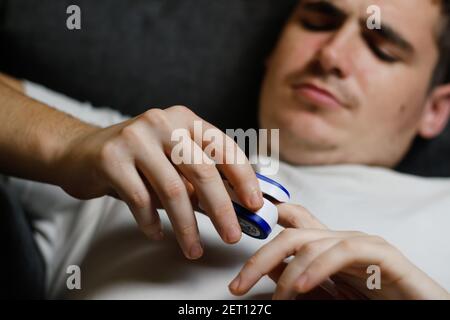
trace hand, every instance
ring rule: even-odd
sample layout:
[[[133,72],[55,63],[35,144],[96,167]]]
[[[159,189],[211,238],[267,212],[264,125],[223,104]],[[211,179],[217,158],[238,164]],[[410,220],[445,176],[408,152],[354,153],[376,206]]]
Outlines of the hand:
[[[141,115],[123,123],[103,129],[97,128],[82,132],[65,147],[58,158],[58,166],[63,173],[58,184],[71,195],[81,199],[90,199],[107,195],[113,195],[125,201],[132,212],[141,230],[152,239],[159,240],[163,236],[159,217],[156,209],[162,207],[167,211],[179,243],[186,257],[193,259],[199,258],[203,253],[196,221],[191,201],[193,194],[211,219],[223,240],[228,243],[234,243],[240,240],[241,231],[232,203],[223,183],[220,173],[224,175],[233,186],[241,202],[251,210],[259,210],[263,204],[262,196],[256,176],[245,155],[230,137],[219,131],[223,138],[223,144],[217,141],[202,141],[200,146],[192,141],[193,153],[199,155],[201,159],[208,144],[213,144],[216,152],[215,157],[224,161],[231,152],[237,153],[246,160],[245,164],[218,164],[210,163],[174,165],[169,158],[176,143],[172,139],[172,132],[176,129],[186,129],[193,138],[194,121],[202,121],[203,128],[218,130],[184,107],[177,106],[164,110],[152,109]]]
[[[282,205],[280,209],[280,222],[298,227],[304,227],[308,229],[286,229],[273,240],[258,251],[245,265],[236,279],[231,282],[230,291],[237,296],[247,293],[264,275],[268,275],[278,284],[273,299],[292,299],[300,295],[307,294],[332,278],[334,282],[334,290],[342,297],[348,297],[348,293],[353,297],[357,294],[374,299],[450,299],[449,294],[429,277],[410,262],[395,248],[380,237],[367,235],[359,232],[338,232],[328,230],[304,208],[290,205]],[[370,290],[367,286],[368,275],[367,270],[372,264],[381,268],[381,290]],[[290,262],[286,264],[285,259],[294,256]]]

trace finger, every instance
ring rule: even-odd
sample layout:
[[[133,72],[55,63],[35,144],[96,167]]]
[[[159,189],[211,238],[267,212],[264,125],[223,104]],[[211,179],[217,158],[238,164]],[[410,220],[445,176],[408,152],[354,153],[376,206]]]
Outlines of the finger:
[[[279,216],[279,224],[286,228],[296,228],[319,229],[326,230],[327,228],[305,208],[301,206],[283,203],[277,205]]]
[[[182,173],[194,187],[201,206],[207,213],[219,234],[226,243],[235,243],[240,240],[242,232],[238,222],[236,213],[233,206],[229,195],[225,187],[222,179],[217,169],[214,164],[205,163],[199,164],[188,164],[182,163],[178,167]],[[192,141],[192,147],[193,157],[187,157],[193,159],[198,159],[205,156],[200,147]]]
[[[193,186],[181,173],[182,172],[177,172],[179,173],[182,180],[185,185],[187,191],[192,205],[195,211],[196,210],[201,210],[198,206],[198,200],[195,194],[195,190]],[[145,177],[141,174],[140,174],[144,182],[152,197],[152,201],[157,209],[164,209],[164,208],[161,202],[156,195],[152,187]],[[111,194],[110,195],[114,197],[114,196],[115,195]]]
[[[195,190],[193,186],[182,174],[182,173],[177,170],[178,173],[185,186],[186,189],[189,196],[190,197],[191,197],[195,194]],[[153,189],[151,185],[146,178],[141,172],[140,174],[142,179],[146,186],[150,191],[152,194]],[[155,204],[158,209],[164,209],[161,202],[156,197],[156,201]],[[177,169],[177,167],[173,167],[176,169]]]
[[[310,242],[302,246],[302,248],[297,252],[295,257],[288,265],[277,283],[277,287],[273,297],[274,300],[290,300],[295,298],[299,293],[296,288],[296,279],[302,274],[309,264],[321,254],[333,246],[341,240],[338,238],[326,238]]]
[[[185,185],[187,191],[193,208],[196,211],[201,211],[201,209],[199,206],[199,200],[198,200],[194,186],[185,178],[181,172],[179,172],[180,176],[182,180]],[[175,168],[178,172],[178,168],[176,167]]]
[[[174,230],[177,239],[186,257],[192,259],[196,259],[201,257],[203,253],[203,249],[200,243],[200,239],[197,224],[188,193],[182,179],[173,166],[162,151],[158,152],[156,148],[147,144],[141,146],[139,156],[136,160],[140,171],[144,174],[166,210]]]
[[[154,240],[161,240],[163,237],[162,226],[156,208],[149,192],[133,164],[126,162],[122,162],[116,167],[112,166],[108,168],[108,174],[114,189],[116,189],[111,193],[117,196],[122,200],[126,202],[136,221],[141,231],[151,239]]]
[[[234,189],[239,200],[245,207],[252,211],[258,211],[263,205],[263,198],[256,175],[245,154],[233,139],[214,126],[198,117],[195,121],[201,121],[202,127],[206,131],[201,142],[194,141],[203,149],[207,155],[212,157],[217,163],[217,167],[227,179]],[[191,133],[194,135],[195,128],[191,126]]]
[[[117,192],[116,190],[112,189],[106,194],[109,196],[115,198],[115,199],[124,201]]]
[[[339,294],[335,294],[332,292],[330,292],[334,290],[325,289],[323,286],[320,286],[315,288],[306,294],[301,294],[296,296],[294,300],[309,301],[316,301],[321,300],[319,301],[328,300],[345,300],[345,297]]]
[[[182,142],[167,138],[162,140],[165,148],[172,155],[175,150],[179,150],[180,143],[188,144],[183,149],[183,159],[191,159],[189,163],[176,161],[178,167],[182,173],[194,186],[200,203],[211,219],[218,232],[224,241],[228,243],[235,243],[239,241],[242,235],[242,231],[239,225],[235,211],[218,169],[215,164],[208,155],[214,156],[219,163],[228,163],[225,157],[228,153],[225,149],[230,150],[236,144],[222,132],[187,109],[179,106],[167,109],[173,119],[172,128],[188,128],[190,137],[194,137],[194,141],[184,134]],[[231,169],[225,168],[224,174],[229,179],[231,184],[239,182],[234,188],[239,199],[246,198],[247,193],[255,194],[255,187],[259,192],[259,185],[256,179],[256,175],[249,165],[248,161],[244,161],[244,165],[232,164]],[[262,207],[263,201],[261,192],[258,193],[258,206],[252,205],[248,206],[257,210]],[[208,134],[212,137],[219,137],[219,139],[207,139]],[[206,154],[203,149],[213,151]],[[238,154],[244,154],[238,148]],[[163,137],[170,137],[167,133]],[[232,141],[226,144],[225,141]],[[173,117],[173,113],[178,116]],[[247,200],[242,204],[247,204]]]
[[[352,276],[348,276],[342,273],[339,273],[331,277],[331,278],[335,284],[338,291],[345,300],[366,300],[369,298],[361,292],[361,291],[357,289],[360,285],[360,283],[355,283],[359,281]]]
[[[332,276],[348,267],[357,264],[368,265],[381,265],[386,254],[385,250],[380,250],[382,246],[368,242],[363,241],[362,238],[358,239],[355,238],[342,240],[338,243],[323,253],[310,263],[301,276],[297,280],[296,286],[298,291],[302,293],[306,293],[318,285],[326,279]]]
[[[180,175],[180,176],[183,182],[184,183],[189,196],[190,197],[194,196],[195,194],[195,189],[193,185],[181,174]]]
[[[304,244],[323,238],[334,237],[335,233],[323,230],[309,230],[287,229],[283,231],[270,242],[257,251],[247,262],[241,270],[239,274],[231,283],[229,287],[231,292],[236,295],[242,295],[246,293],[265,275],[266,275],[279,265],[284,259],[294,254],[301,249]]]
[[[276,284],[284,271],[288,264],[289,263],[283,262],[282,262],[278,265],[268,273],[268,275]]]

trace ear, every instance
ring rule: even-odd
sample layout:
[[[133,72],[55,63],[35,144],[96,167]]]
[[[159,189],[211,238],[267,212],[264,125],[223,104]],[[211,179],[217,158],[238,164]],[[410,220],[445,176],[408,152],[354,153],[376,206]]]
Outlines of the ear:
[[[437,137],[445,128],[448,122],[450,115],[450,84],[447,84],[436,87],[430,94],[427,100],[424,112],[421,120],[419,126],[419,135],[423,138],[427,139],[431,139]]]

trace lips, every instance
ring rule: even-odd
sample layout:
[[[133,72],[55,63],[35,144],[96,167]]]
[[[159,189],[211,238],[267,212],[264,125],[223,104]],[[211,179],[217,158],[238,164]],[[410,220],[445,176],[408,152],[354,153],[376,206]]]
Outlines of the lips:
[[[343,108],[343,103],[333,93],[322,86],[314,83],[303,83],[294,86],[294,90],[296,95],[302,100],[311,103],[316,106],[334,110],[338,109]]]

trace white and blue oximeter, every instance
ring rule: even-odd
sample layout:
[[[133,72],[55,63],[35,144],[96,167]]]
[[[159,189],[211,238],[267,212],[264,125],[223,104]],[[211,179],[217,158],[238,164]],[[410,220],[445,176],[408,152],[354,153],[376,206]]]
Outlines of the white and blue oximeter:
[[[278,221],[278,211],[272,199],[282,203],[290,201],[290,194],[287,189],[277,182],[260,174],[256,173],[263,196],[264,204],[262,208],[256,212],[252,212],[247,209],[240,203],[228,181],[224,180],[225,186],[230,196],[240,224],[242,232],[254,238],[263,240],[268,238],[273,229],[276,225]]]

